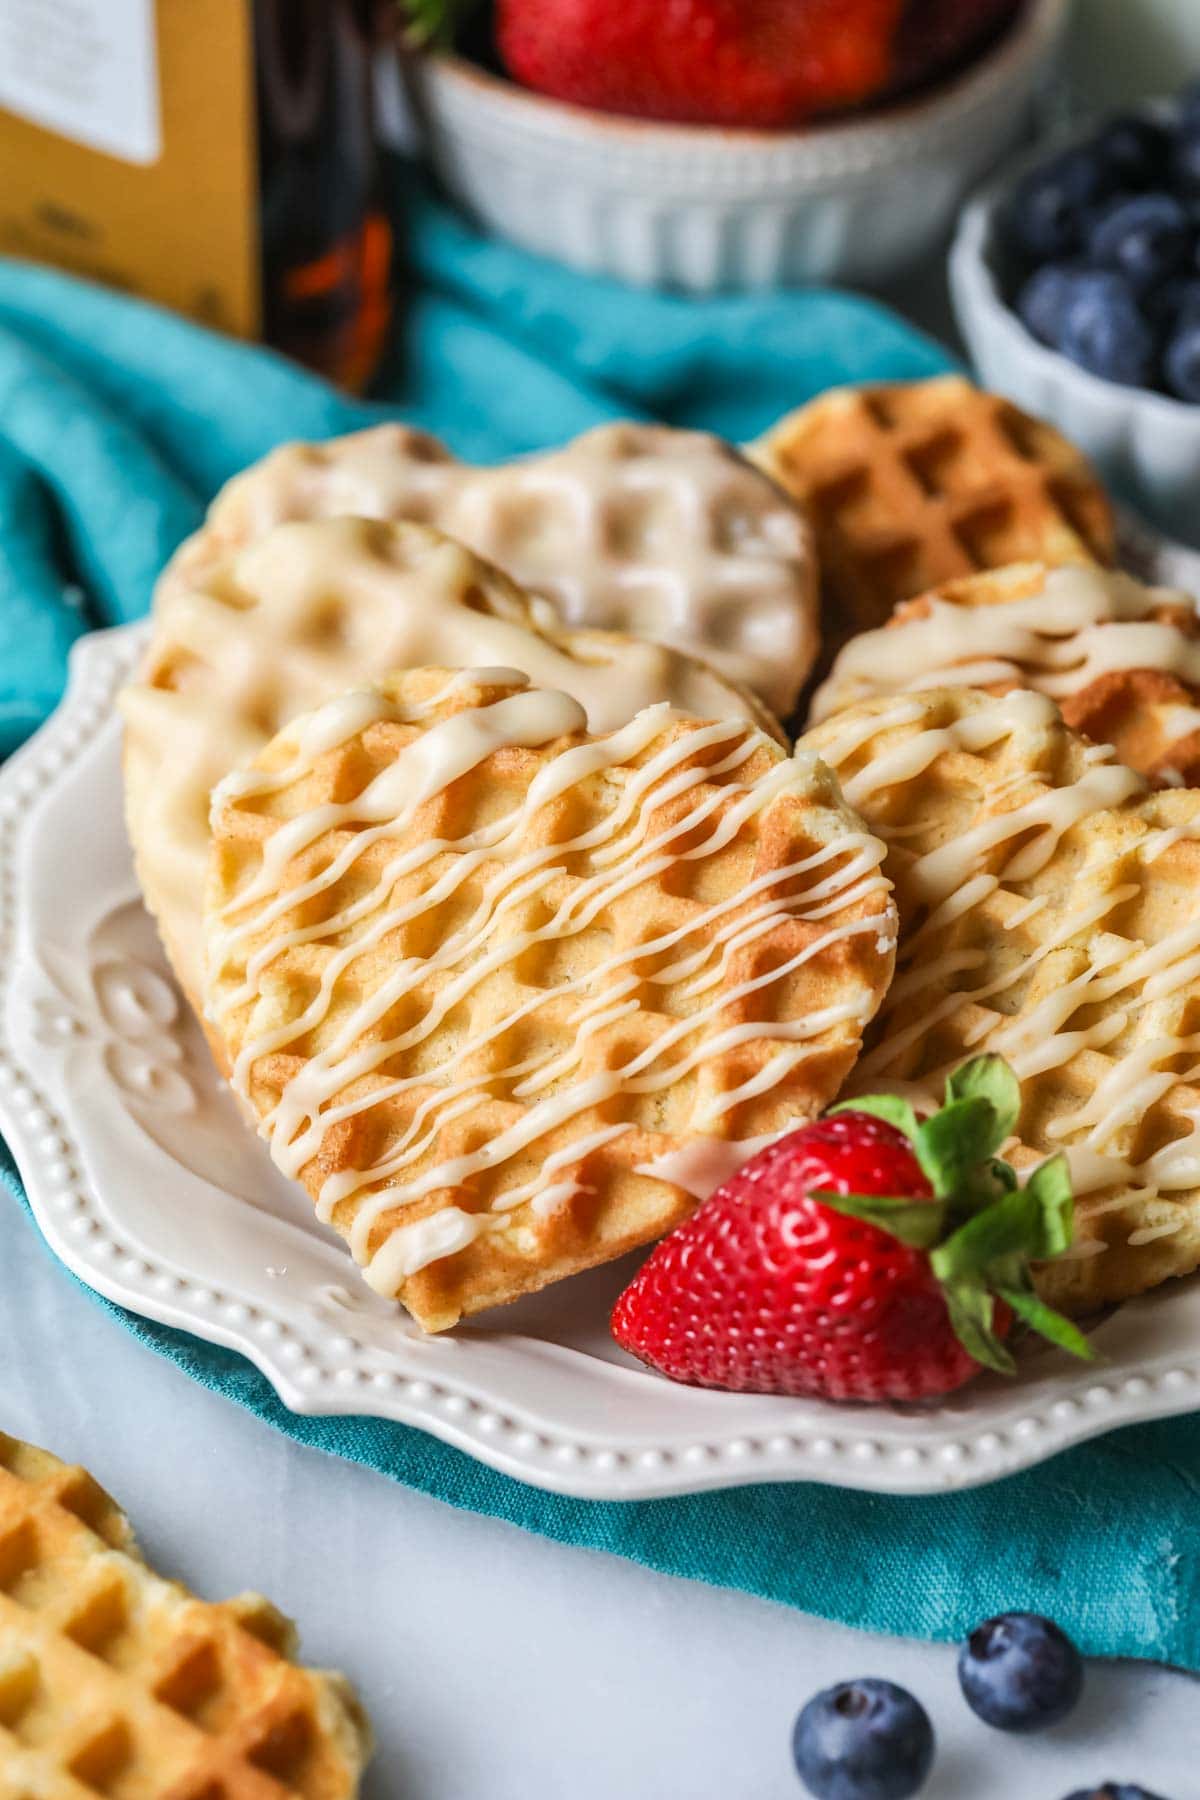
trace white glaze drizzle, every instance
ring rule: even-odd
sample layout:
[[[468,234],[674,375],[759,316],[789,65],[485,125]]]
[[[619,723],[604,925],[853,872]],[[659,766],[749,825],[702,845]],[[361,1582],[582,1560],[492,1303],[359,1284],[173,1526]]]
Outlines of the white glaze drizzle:
[[[403,836],[421,803],[504,744],[536,747],[583,728],[582,710],[565,696],[527,690],[439,721],[418,737],[350,803],[312,807],[278,827],[265,844],[261,869],[222,913],[210,941],[209,1005],[217,1021],[255,998],[263,973],[290,946],[369,922],[326,962],[319,991],[299,1018],[244,1042],[233,1082],[245,1094],[257,1059],[314,1029],[326,1016],[336,981],[357,955],[446,899],[485,863],[491,869],[473,912],[426,957],[403,960],[354,1008],[331,1042],[307,1060],[261,1125],[279,1167],[298,1177],[333,1124],[415,1086],[431,1087],[400,1137],[370,1168],[344,1170],[323,1183],[317,1209],[326,1220],[348,1196],[359,1197],[349,1239],[371,1285],[389,1294],[420,1268],[460,1250],[524,1202],[543,1214],[577,1191],[569,1167],[630,1127],[618,1123],[577,1139],[542,1159],[536,1179],[503,1191],[488,1214],[447,1207],[395,1230],[372,1252],[371,1233],[383,1213],[498,1167],[574,1117],[621,1093],[651,1093],[669,1088],[702,1063],[751,1040],[773,1039],[780,1045],[758,1076],[710,1101],[700,1124],[718,1130],[724,1113],[780,1081],[807,1056],[812,1041],[843,1020],[864,1024],[868,1002],[857,996],[794,1019],[718,1025],[723,1012],[851,937],[863,935],[885,956],[895,940],[878,841],[852,829],[788,867],[770,870],[653,941],[618,952],[554,989],[555,999],[578,995],[569,1048],[477,1077],[460,1073],[483,1049],[546,1001],[542,991],[456,1048],[451,1059],[417,1074],[383,1080],[358,1099],[339,1098],[348,1085],[436,1032],[443,1019],[489,975],[534,946],[585,931],[614,899],[682,862],[706,858],[727,847],[745,825],[786,794],[809,795],[821,778],[813,757],[782,758],[758,778],[739,782],[736,772],[770,740],[742,721],[699,724],[653,748],[681,718],[666,705],[647,709],[610,737],[569,745],[542,766],[514,811],[449,844],[436,839],[398,851],[370,892],[318,926],[281,928],[254,949],[242,980],[216,1003],[214,991],[226,967],[298,904],[337,882],[371,843]],[[287,768],[238,776],[215,795],[215,810],[267,795],[303,777],[317,756],[389,710],[387,698],[354,696],[321,709],[286,733]],[[579,1067],[591,1036],[638,1008],[630,992],[644,981],[682,984],[681,996],[700,1003],[621,1066],[584,1077]],[[542,807],[580,782],[648,752],[600,823],[566,843],[529,848],[531,822]],[[500,1079],[527,1105],[516,1122],[473,1152],[417,1170],[446,1123],[469,1112],[486,1083]],[[787,916],[827,924],[804,949],[765,974],[729,985],[732,957]],[[502,921],[551,884],[565,858],[587,854],[591,871],[541,926],[502,935]],[[354,823],[356,830],[336,859],[303,885],[279,892],[286,863],[329,830]],[[363,1041],[371,1028],[437,970],[451,977],[412,1027],[382,1044]],[[452,848],[457,855],[425,893],[390,907],[385,902],[394,882]],[[710,789],[677,822],[654,829],[661,807],[703,786]],[[859,918],[839,916],[873,895],[880,904]],[[645,977],[630,965],[669,955],[670,960]],[[701,766],[680,766],[703,749],[713,758]],[[702,840],[681,851],[676,843],[702,829]],[[800,879],[800,893],[778,891]]]
[[[637,1166],[637,1172],[672,1183],[699,1200],[706,1199],[732,1176],[752,1157],[807,1121],[796,1120],[773,1132],[742,1140],[701,1137]]]
[[[1117,671],[1152,670],[1172,674],[1186,687],[1200,691],[1200,636],[1189,636],[1175,624],[1150,617],[1154,610],[1172,606],[1194,611],[1195,601],[1180,591],[1148,588],[1122,573],[1071,565],[1048,570],[1037,592],[987,605],[964,606],[932,594],[927,613],[855,637],[841,650],[830,676],[814,697],[811,717],[815,723],[866,697],[934,688],[952,682],[962,686],[1026,685],[1054,699],[1070,697],[1106,675]],[[1200,715],[1188,707],[1172,727],[1179,738],[1200,726]]]

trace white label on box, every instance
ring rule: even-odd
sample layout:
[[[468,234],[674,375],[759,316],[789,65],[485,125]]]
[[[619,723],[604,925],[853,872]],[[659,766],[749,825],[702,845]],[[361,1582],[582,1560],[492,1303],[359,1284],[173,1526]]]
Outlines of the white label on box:
[[[162,148],[154,0],[0,0],[0,107],[68,139],[127,162],[145,165],[158,161]]]

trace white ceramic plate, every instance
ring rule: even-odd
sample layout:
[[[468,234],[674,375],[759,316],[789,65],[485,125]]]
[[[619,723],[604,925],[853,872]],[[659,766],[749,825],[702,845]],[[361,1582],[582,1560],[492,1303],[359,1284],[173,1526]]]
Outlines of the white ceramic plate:
[[[263,1147],[240,1120],[173,985],[137,891],[122,821],[115,695],[144,641],[137,626],[92,636],[76,648],[69,694],[50,724],[0,772],[0,1126],[16,1155],[38,1220],[52,1248],[87,1284],[133,1311],[243,1352],[265,1373],[288,1408],[307,1414],[367,1414],[417,1425],[497,1468],[548,1489],[602,1499],[643,1498],[765,1480],[807,1479],[896,1493],[932,1492],[993,1480],[1122,1423],[1200,1408],[1200,1283],[1185,1283],[1116,1312],[1096,1332],[1105,1365],[1086,1369],[1049,1350],[1031,1352],[1016,1383],[987,1378],[935,1409],[861,1408],[679,1388],[639,1368],[616,1349],[607,1333],[608,1308],[631,1271],[622,1264],[573,1280],[443,1337],[429,1338],[362,1284],[341,1245],[315,1222],[308,1199],[274,1172]]]

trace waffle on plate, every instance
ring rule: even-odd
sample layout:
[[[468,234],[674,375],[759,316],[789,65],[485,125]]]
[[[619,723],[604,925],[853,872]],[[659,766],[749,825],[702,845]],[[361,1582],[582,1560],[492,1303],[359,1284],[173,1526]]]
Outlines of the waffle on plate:
[[[306,1184],[322,1216],[345,1235],[375,1289],[398,1297],[431,1329],[614,1256],[659,1236],[695,1205],[672,1158],[701,1142],[743,1158],[755,1139],[816,1115],[843,1083],[893,970],[895,916],[877,842],[843,804],[827,771],[810,757],[792,758],[745,720],[705,723],[656,706],[608,736],[589,736],[579,704],[505,671],[400,673],[375,691],[344,696],[294,724],[214,794],[214,844],[208,903],[208,1016],[279,1167]]]
[[[1047,1298],[1077,1307],[1126,1297],[1200,1265],[1200,827],[1200,793],[1188,789],[1150,793],[1143,778],[1067,728],[1051,700],[1027,690],[996,698],[962,688],[866,701],[832,717],[801,740],[835,769],[847,799],[888,846],[887,871],[895,883],[902,929],[896,976],[847,1091],[894,1086],[920,1100],[934,1095],[946,1071],[982,1050],[1005,1054],[1023,1083],[1013,1162],[1026,1167],[1060,1149],[1068,1151],[1077,1194],[1077,1241],[1070,1255],[1042,1272]]]

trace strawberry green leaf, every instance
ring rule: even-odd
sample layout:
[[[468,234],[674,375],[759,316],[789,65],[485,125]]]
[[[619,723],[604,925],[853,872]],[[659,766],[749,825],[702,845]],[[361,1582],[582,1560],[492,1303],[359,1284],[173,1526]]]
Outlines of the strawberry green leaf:
[[[990,1266],[1006,1258],[1041,1256],[1041,1209],[1035,1196],[1027,1188],[1013,1190],[972,1216],[932,1253],[931,1266],[937,1279],[945,1284],[983,1276]]]
[[[1083,1333],[1069,1320],[1042,1301],[1031,1288],[997,1285],[996,1292],[1011,1308],[1014,1313],[1041,1336],[1081,1360],[1097,1361],[1097,1353]]]
[[[999,1143],[995,1111],[990,1101],[981,1095],[951,1102],[920,1125],[914,1141],[918,1161],[939,1197],[965,1193],[982,1165],[989,1161]]]
[[[415,47],[437,46],[444,47],[453,42],[459,25],[476,4],[478,0],[396,0],[406,42]]]
[[[911,1103],[898,1095],[878,1094],[859,1098],[841,1103],[829,1109],[829,1116],[847,1112],[857,1112],[866,1113],[881,1119],[897,1128],[910,1138],[915,1139],[919,1126],[917,1115]]]
[[[887,1232],[910,1248],[927,1250],[937,1244],[945,1228],[945,1209],[934,1201],[915,1201],[905,1197],[831,1193],[811,1191],[808,1198],[840,1214],[859,1219]]]
[[[1016,1372],[1015,1360],[994,1331],[994,1299],[981,1283],[966,1280],[945,1289],[945,1299],[952,1327],[963,1346],[978,1363],[1000,1374],[1011,1375]]]
[[[990,1102],[995,1116],[996,1142],[990,1147],[993,1153],[1013,1134],[1019,1114],[1021,1101],[1019,1081],[1010,1066],[1001,1056],[990,1054],[977,1057],[964,1064],[948,1078],[946,1086],[946,1104],[961,1100],[981,1098]]]
[[[1024,1188],[1013,1188],[989,1205],[985,1205],[954,1232],[931,1256],[931,1265],[938,1279],[947,1282],[987,1271],[1005,1259],[1016,1257],[1019,1262],[1048,1260],[1063,1253],[1073,1236],[1073,1201],[1066,1159],[1059,1155],[1039,1167]]]
[[[1040,1165],[1030,1176],[1025,1191],[1032,1196],[1040,1212],[1040,1246],[1027,1252],[1032,1257],[1043,1261],[1061,1255],[1069,1246],[1073,1237],[1074,1206],[1069,1167],[1066,1157],[1060,1153]]]
[[[929,1268],[941,1286],[952,1327],[969,1354],[980,1364],[1005,1375],[1015,1373],[1015,1362],[994,1325],[997,1297],[1026,1325],[1074,1356],[1089,1359],[1095,1354],[1078,1328],[1039,1299],[1030,1276],[1029,1263],[1051,1260],[1069,1248],[1073,1232],[1073,1202],[1067,1158],[1059,1154],[1042,1163],[1021,1187],[1016,1171],[996,1154],[1015,1130],[1020,1109],[1020,1088],[1015,1073],[1001,1057],[987,1054],[970,1060],[947,1079],[945,1106],[921,1122],[911,1102],[896,1095],[870,1096],[842,1103],[831,1112],[865,1111],[905,1132],[937,1198],[924,1203],[903,1197],[813,1192],[809,1198],[884,1230],[911,1248],[928,1252]]]

